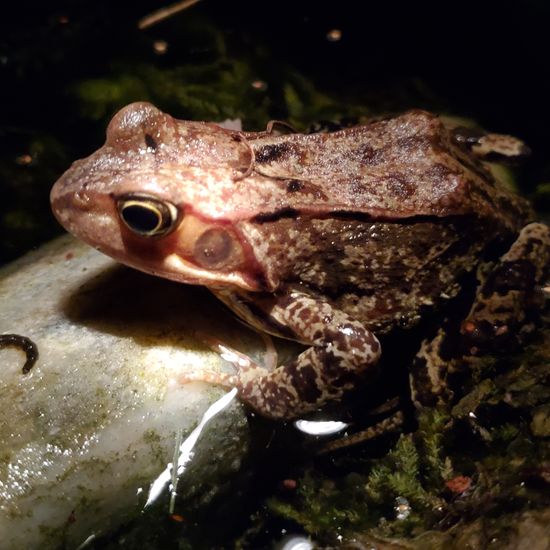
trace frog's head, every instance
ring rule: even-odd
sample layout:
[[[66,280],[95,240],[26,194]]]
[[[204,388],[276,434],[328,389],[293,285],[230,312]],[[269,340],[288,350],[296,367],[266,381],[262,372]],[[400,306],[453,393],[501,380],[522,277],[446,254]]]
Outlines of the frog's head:
[[[179,281],[215,287],[238,287],[249,290],[261,289],[263,276],[252,251],[238,231],[238,225],[225,206],[251,162],[250,149],[237,132],[226,130],[214,124],[176,120],[150,104],[141,102],[129,105],[116,114],[108,126],[105,144],[89,157],[75,162],[53,187],[51,194],[52,208],[58,220],[68,231],[116,260],[146,272]]]

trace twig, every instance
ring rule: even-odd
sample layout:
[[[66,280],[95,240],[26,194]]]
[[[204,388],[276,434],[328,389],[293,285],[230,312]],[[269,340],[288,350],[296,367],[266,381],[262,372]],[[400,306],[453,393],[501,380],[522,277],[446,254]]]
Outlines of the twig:
[[[179,12],[191,7],[201,0],[183,0],[153,12],[139,20],[138,24],[138,28],[142,30],[154,25],[174,15]]]

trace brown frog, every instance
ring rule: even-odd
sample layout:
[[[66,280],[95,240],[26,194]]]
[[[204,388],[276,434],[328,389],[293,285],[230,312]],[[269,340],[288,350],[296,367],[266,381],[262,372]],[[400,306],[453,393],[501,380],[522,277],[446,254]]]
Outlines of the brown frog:
[[[462,274],[479,269],[480,286],[470,313],[458,332],[469,344],[457,347],[454,356],[440,359],[446,334],[440,331],[434,340],[424,342],[416,360],[413,390],[416,402],[435,402],[445,398],[445,367],[465,354],[483,353],[484,345],[504,337],[518,339],[532,325],[528,312],[539,305],[537,290],[549,270],[550,234],[546,225],[531,222],[532,214],[526,202],[503,187],[477,157],[488,152],[523,151],[522,146],[510,147],[510,136],[502,136],[509,146],[490,148],[487,143],[499,143],[498,136],[472,138],[446,126],[436,115],[420,111],[331,133],[274,135],[270,132],[246,133],[228,130],[214,124],[176,120],[148,103],[133,103],[118,112],[108,126],[106,144],[88,158],[75,162],[53,187],[51,199],[55,216],[67,230],[120,262],[154,275],[209,288],[244,320],[261,331],[300,342],[308,347],[292,361],[271,370],[253,363],[234,374],[201,373],[196,377],[238,388],[241,399],[264,416],[290,419],[338,399],[360,381],[360,374],[372,370],[381,354],[378,336],[397,326],[409,327],[459,293]]]

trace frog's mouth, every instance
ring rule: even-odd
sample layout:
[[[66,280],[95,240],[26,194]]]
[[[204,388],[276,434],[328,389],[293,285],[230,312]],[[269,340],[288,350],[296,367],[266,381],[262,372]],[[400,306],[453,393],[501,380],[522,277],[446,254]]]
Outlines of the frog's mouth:
[[[147,273],[180,282],[207,286],[213,288],[237,288],[249,291],[263,290],[263,277],[252,254],[239,234],[229,226],[213,221],[201,219],[189,212],[177,219],[177,226],[170,231],[159,235],[150,235],[129,223],[128,216],[125,223],[120,210],[120,201],[108,194],[87,191],[67,192],[59,182],[52,188],[51,199],[53,212],[61,225],[68,231],[80,239],[119,262]],[[137,200],[135,196],[131,202],[126,201],[126,205],[134,205]]]

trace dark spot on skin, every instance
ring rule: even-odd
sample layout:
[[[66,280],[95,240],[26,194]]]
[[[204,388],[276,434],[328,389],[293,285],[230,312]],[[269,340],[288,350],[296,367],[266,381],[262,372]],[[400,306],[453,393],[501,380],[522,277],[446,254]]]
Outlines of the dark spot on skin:
[[[536,276],[536,270],[534,265],[528,260],[519,260],[512,262],[507,262],[503,264],[493,272],[486,282],[482,293],[485,298],[494,293],[503,295],[512,290],[528,291],[534,287]]]
[[[156,150],[158,146],[156,141],[150,134],[146,133],[144,137],[145,142],[148,148],[151,148],[152,150]]]
[[[374,353],[378,353],[380,349],[380,343],[376,340],[375,340],[374,336],[370,336],[368,342],[371,348]]]
[[[365,145],[357,151],[357,153],[361,163],[367,166],[374,166],[383,163],[385,159],[385,154],[384,149],[375,149],[369,145]]]
[[[299,180],[294,179],[287,182],[287,191],[290,192],[296,192],[301,190],[305,187],[303,182]]]
[[[274,161],[280,159],[286,155],[290,154],[294,148],[292,144],[286,143],[280,143],[276,144],[266,145],[255,152],[255,159],[257,163],[265,163]]]
[[[292,382],[292,386],[296,389],[299,399],[309,403],[315,403],[321,395],[321,392],[316,384],[317,374],[314,368],[310,365],[300,366],[290,365],[287,370],[289,376]]]
[[[0,336],[0,348],[7,347],[15,347],[21,349],[26,355],[26,360],[22,368],[22,373],[27,374],[32,368],[38,359],[39,355],[38,349],[35,343],[27,337],[15,334],[5,334]]]
[[[415,193],[416,188],[415,184],[409,181],[402,177],[394,176],[389,176],[387,179],[388,184],[387,187],[388,191],[393,195],[399,198],[405,199]]]
[[[260,214],[251,219],[256,223],[260,223],[273,222],[283,218],[287,218],[296,219],[300,213],[296,210],[291,208],[284,208],[277,211],[269,213]]]
[[[331,344],[330,340],[326,337],[324,346],[319,346],[315,351],[317,357],[318,363],[321,367],[319,372],[322,377],[325,386],[330,386],[332,382],[338,375],[342,369],[341,361],[340,357],[335,357],[333,345],[329,347],[325,344]]]
[[[534,238],[530,238],[524,242],[522,255],[525,261],[530,261],[526,258],[533,258],[533,252],[538,245],[543,245],[542,241],[538,239]]]
[[[264,380],[260,387],[261,395],[256,394],[256,385],[252,382],[247,383],[245,387],[241,389],[240,396],[253,407],[257,407],[260,410],[267,410],[274,417],[283,417],[291,411],[295,405],[295,399],[293,394],[284,386],[274,381]]]
[[[311,317],[312,313],[310,309],[306,308],[302,308],[299,312],[298,316],[302,321],[306,321]]]
[[[327,343],[331,343],[340,351],[344,352],[348,352],[350,348],[349,343],[349,337],[341,331],[342,326],[338,326],[337,330],[331,330],[326,328],[324,332],[324,339]]]
[[[339,371],[338,376],[331,381],[331,386],[339,388],[353,388],[358,380],[358,376],[356,372],[350,371]]]
[[[457,174],[446,165],[441,163],[436,163],[427,170],[426,174],[430,180],[435,180],[434,183],[442,182],[442,181],[447,179],[450,175]]]

